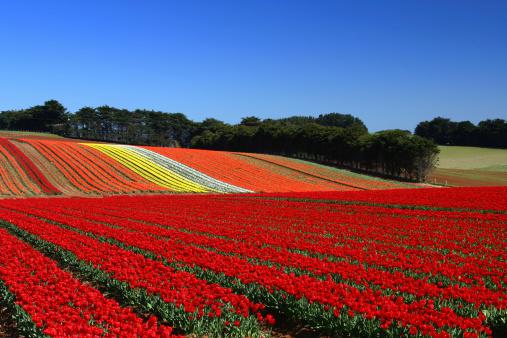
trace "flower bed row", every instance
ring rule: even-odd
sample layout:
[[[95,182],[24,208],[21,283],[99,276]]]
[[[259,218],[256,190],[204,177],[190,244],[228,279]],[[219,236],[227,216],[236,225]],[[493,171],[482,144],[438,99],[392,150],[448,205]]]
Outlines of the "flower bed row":
[[[134,152],[139,155],[144,157],[169,170],[176,173],[181,176],[206,187],[212,191],[219,192],[230,193],[251,192],[248,190],[220,181],[209,176],[183,164],[145,148],[134,146],[122,146],[125,148]]]
[[[27,156],[16,147],[13,143],[8,140],[4,138],[0,138],[0,147],[3,147],[8,152],[16,159],[19,164],[19,169],[23,170],[31,180],[37,184],[45,194],[51,195],[61,193],[58,189],[53,186],[41,172]]]
[[[11,152],[9,147],[6,147],[7,140],[4,140],[0,145],[0,195],[28,196],[36,194],[43,194],[43,189],[29,176],[29,172],[25,171],[24,165]]]
[[[474,308],[476,304],[481,304],[481,308],[486,309],[492,306],[499,308],[507,308],[507,300],[502,300],[503,292],[497,289],[502,284],[495,285],[495,290],[491,290],[485,287],[484,282],[478,286],[465,287],[461,285],[450,284],[445,286],[437,280],[430,284],[427,276],[420,276],[406,275],[398,270],[390,271],[381,270],[371,265],[367,268],[363,265],[354,264],[344,261],[338,262],[320,259],[314,256],[308,256],[289,250],[280,242],[275,246],[257,245],[259,238],[243,239],[237,240],[225,239],[221,236],[206,236],[201,234],[206,227],[195,227],[187,225],[184,231],[163,228],[122,219],[120,211],[115,217],[93,215],[89,216],[85,213],[77,211],[73,212],[65,211],[70,206],[66,205],[65,209],[56,208],[52,210],[57,216],[43,210],[36,210],[32,207],[19,210],[41,217],[47,217],[69,225],[76,225],[74,219],[81,219],[79,227],[100,235],[110,235],[110,229],[100,229],[102,223],[112,224],[116,230],[124,229],[129,232],[128,236],[139,240],[152,241],[154,236],[164,239],[168,245],[175,245],[184,244],[189,246],[204,247],[234,255],[276,264],[285,267],[298,269],[302,273],[326,277],[330,275],[343,281],[360,285],[364,284],[377,287],[383,291],[398,289],[412,296],[431,299],[456,304],[456,309],[461,309],[463,305],[468,303],[469,307]],[[143,217],[143,222],[152,222],[155,220],[148,217]],[[91,218],[98,223],[82,221],[87,218]],[[175,225],[171,219],[165,222]],[[249,231],[250,236],[255,237],[253,233]],[[489,278],[494,278],[492,273]],[[194,230],[189,233],[190,228]]]
[[[178,192],[209,192],[211,191],[204,186],[188,179],[152,161],[121,145],[101,144],[97,144],[87,143],[86,145],[98,150],[109,156],[138,174],[149,181],[173,191]]]
[[[0,288],[11,295],[10,304],[14,303],[20,308],[14,314],[20,326],[18,329],[26,336],[40,336],[44,334],[57,337],[84,336],[94,336],[115,337],[119,335],[128,336],[159,337],[169,337],[173,329],[168,326],[159,326],[155,317],[145,321],[133,313],[131,309],[122,307],[115,301],[104,297],[102,293],[77,279],[69,273],[59,268],[56,263],[11,234],[0,223],[0,277],[1,283]],[[25,316],[20,316],[20,311]]]
[[[366,193],[358,192],[349,193],[337,192],[314,192],[282,193],[264,194],[260,197],[267,198],[285,198],[305,200],[319,200],[337,203],[342,203],[346,202],[353,203],[364,203],[372,205],[387,205],[393,208],[406,207],[404,208],[413,207],[420,209],[451,209],[462,211],[486,211],[507,212],[507,200],[505,196],[507,193],[507,187],[461,187],[452,189],[442,188],[428,188],[417,191],[409,189],[398,189],[382,191],[370,191]]]
[[[285,176],[279,173],[252,164],[245,161],[231,153],[223,151],[215,151],[190,149],[151,147],[142,147],[151,150],[195,169],[205,174],[221,181],[253,191],[264,192],[270,192],[315,191],[326,191],[332,189],[340,189],[339,185],[329,185],[321,186],[307,182],[293,177]]]
[[[61,173],[77,188],[86,193],[125,193],[143,191],[164,191],[165,189],[149,182],[117,163],[112,161],[100,152],[88,147],[77,143],[42,140],[22,140],[31,145],[56,166]]]
[[[71,253],[78,259],[106,273],[112,278],[136,290],[142,290],[148,296],[147,300],[139,300],[145,308],[149,308],[151,303],[157,304],[158,310],[157,314],[177,328],[188,333],[220,335],[228,331],[251,334],[261,332],[258,322],[263,305],[250,302],[245,296],[235,294],[229,289],[213,283],[208,283],[185,271],[179,271],[158,261],[149,259],[137,253],[106,243],[97,240],[44,221],[28,217],[19,213],[2,210],[12,224],[21,229],[61,248]]]
[[[310,253],[324,255],[329,259],[338,256],[342,260],[383,267],[390,270],[400,270],[427,275],[440,275],[461,284],[466,283],[484,286],[484,280],[473,277],[487,274],[489,278],[498,279],[506,268],[505,257],[500,226],[484,232],[485,228],[502,221],[495,215],[476,214],[473,224],[469,224],[469,217],[455,218],[451,224],[434,217],[449,212],[403,211],[399,216],[391,209],[357,206],[340,207],[340,213],[334,206],[314,204],[304,207],[304,203],[295,202],[256,201],[244,199],[239,203],[225,203],[223,198],[205,198],[188,196],[170,200],[172,205],[180,213],[167,215],[167,199],[152,197],[141,198],[149,202],[144,211],[130,212],[136,205],[136,199],[132,198],[120,203],[87,203],[94,210],[94,214],[78,212],[73,216],[104,221],[98,215],[114,216],[151,222],[194,233],[225,238],[231,243],[240,242],[260,246],[270,245],[289,251],[306,251]],[[66,209],[81,210],[78,203],[64,203],[63,208],[51,207],[59,213],[65,214]],[[476,255],[478,245],[483,245],[486,256]],[[358,237],[364,243],[361,248],[357,248]],[[321,220],[331,220],[339,216],[339,223]],[[292,219],[297,219],[299,223],[286,225]],[[225,201],[233,201],[234,197],[226,196]],[[239,214],[243,222],[236,222]],[[255,221],[255,228],[248,227]],[[378,215],[382,212],[390,212],[385,215]],[[405,245],[398,245],[402,239]],[[276,207],[276,214],[271,211]]]

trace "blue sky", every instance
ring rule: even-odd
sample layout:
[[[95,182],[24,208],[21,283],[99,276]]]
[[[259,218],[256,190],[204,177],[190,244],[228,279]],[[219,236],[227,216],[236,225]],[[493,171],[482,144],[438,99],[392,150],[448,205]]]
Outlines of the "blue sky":
[[[234,123],[244,116],[255,115],[264,118],[337,112],[350,113],[363,119],[371,131],[393,128],[413,129],[419,121],[440,115],[459,120],[467,119],[476,122],[487,117],[507,118],[507,1],[326,1],[322,0],[149,1],[0,1],[0,110],[27,107],[54,97],[72,111],[86,105],[95,106],[106,104],[129,109],[144,108],[173,112],[183,112],[190,118],[198,121],[210,116]]]

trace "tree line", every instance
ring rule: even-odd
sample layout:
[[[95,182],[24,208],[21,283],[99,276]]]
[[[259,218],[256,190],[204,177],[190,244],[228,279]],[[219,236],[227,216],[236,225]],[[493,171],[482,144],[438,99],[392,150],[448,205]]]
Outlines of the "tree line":
[[[362,121],[349,115],[330,113],[315,118],[309,117],[296,117],[277,120],[269,119],[263,120],[253,117],[244,118],[239,125],[229,125],[213,119],[204,120],[197,135],[192,139],[191,146],[204,149],[268,153],[282,155],[330,164],[366,172],[410,180],[423,181],[435,165],[438,152],[436,144],[431,141],[402,130],[388,130],[369,134]]]
[[[469,121],[462,121],[458,122],[442,117],[437,117],[430,121],[424,121],[418,124],[415,130],[415,134],[432,140],[441,145],[469,146],[507,148],[507,121],[503,119],[488,119],[481,121],[476,125]]]
[[[66,109],[62,104],[55,100],[49,100],[42,105],[38,105],[25,109],[4,111],[0,112],[0,129],[31,131],[42,132],[56,132],[61,133],[68,122],[68,114]]]
[[[423,137],[401,130],[389,130],[371,133],[360,119],[347,114],[332,113],[317,116],[296,116],[279,119],[260,119],[254,116],[244,117],[239,124],[228,124],[213,118],[208,118],[201,122],[194,122],[181,113],[167,113],[149,110],[136,110],[132,111],[108,106],[92,107],[84,107],[73,113],[69,113],[57,100],[50,100],[41,105],[25,109],[0,112],[0,129],[54,132],[67,137],[142,145],[153,145],[279,154],[397,178],[419,181],[423,181],[436,163],[438,148],[434,142]]]
[[[139,109],[132,111],[106,106],[101,106],[96,108],[86,107],[82,108],[75,113],[69,116],[67,127],[64,133],[68,136],[79,138],[131,144],[165,146],[174,147],[188,147],[192,138],[195,134],[196,129],[198,124],[190,120],[183,113],[166,113],[157,111],[143,110]]]

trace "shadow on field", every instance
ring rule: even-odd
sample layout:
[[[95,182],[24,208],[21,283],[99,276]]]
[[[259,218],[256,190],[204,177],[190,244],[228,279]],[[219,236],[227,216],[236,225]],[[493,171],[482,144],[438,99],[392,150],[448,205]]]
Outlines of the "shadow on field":
[[[279,320],[272,329],[271,336],[279,338],[349,338],[351,337],[340,335],[334,335],[322,334],[322,333],[305,326],[304,326],[297,322],[284,319],[286,320]]]
[[[8,313],[8,309],[4,307],[4,306],[0,304],[0,337],[9,337],[16,338],[20,337],[15,325],[10,314]]]

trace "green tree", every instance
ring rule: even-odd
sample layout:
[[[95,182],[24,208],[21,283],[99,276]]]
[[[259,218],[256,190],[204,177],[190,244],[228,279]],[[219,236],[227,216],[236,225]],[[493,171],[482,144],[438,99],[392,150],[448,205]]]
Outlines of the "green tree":
[[[248,116],[250,117],[246,117],[242,118],[240,125],[245,126],[255,127],[259,126],[262,122],[258,117],[252,116]]]
[[[316,119],[316,123],[324,126],[328,126],[344,128],[356,129],[360,132],[367,133],[368,129],[362,120],[349,114],[330,113],[328,114],[322,114]]]

